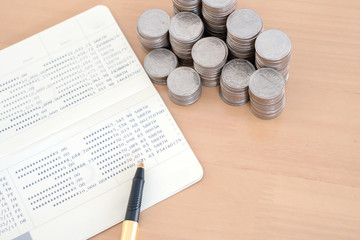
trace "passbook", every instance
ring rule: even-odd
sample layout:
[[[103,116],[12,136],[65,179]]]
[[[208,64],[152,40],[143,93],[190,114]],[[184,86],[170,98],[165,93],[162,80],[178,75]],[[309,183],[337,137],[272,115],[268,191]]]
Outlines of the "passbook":
[[[89,10],[7,48],[0,51],[0,236],[0,240],[43,240],[86,239],[123,220],[134,172],[139,162],[144,162],[146,167],[146,184],[144,189],[142,209],[148,208],[200,180],[202,176],[202,168],[165,105],[145,73],[141,65],[107,7],[97,6]]]

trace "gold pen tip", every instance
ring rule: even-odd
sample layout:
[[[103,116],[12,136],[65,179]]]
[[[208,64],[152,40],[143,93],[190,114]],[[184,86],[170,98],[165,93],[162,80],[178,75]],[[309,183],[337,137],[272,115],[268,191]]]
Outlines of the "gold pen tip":
[[[140,162],[138,166],[138,168],[144,168],[144,163]]]

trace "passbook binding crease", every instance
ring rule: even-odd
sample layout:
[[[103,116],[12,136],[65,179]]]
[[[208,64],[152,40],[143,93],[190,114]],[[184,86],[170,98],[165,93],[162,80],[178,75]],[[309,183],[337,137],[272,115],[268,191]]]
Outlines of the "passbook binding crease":
[[[123,220],[129,195],[134,170],[139,162],[144,162],[146,167],[146,187],[143,195],[142,210],[147,208],[171,196],[201,179],[203,172],[199,163],[169,112],[148,78],[131,48],[110,12],[105,6],[97,6],[18,43],[0,51],[0,119],[0,206],[0,240],[10,239],[29,240],[86,239]]]

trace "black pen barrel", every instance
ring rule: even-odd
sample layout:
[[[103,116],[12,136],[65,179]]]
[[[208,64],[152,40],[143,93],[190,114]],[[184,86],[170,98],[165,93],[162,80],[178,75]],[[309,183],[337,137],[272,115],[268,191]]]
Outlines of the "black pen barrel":
[[[136,171],[135,175],[133,179],[131,191],[128,204],[125,220],[129,220],[133,221],[138,222],[139,218],[141,203],[144,184],[144,168],[140,167],[136,169]]]

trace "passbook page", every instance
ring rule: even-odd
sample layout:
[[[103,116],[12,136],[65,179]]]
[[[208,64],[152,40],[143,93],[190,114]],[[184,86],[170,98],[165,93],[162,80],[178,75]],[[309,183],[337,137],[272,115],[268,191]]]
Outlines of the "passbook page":
[[[98,6],[31,37],[0,52],[0,207],[0,240],[41,240],[86,239],[123,220],[131,186],[131,181],[139,162],[144,162],[146,172],[142,211],[202,179],[202,168],[166,107],[145,73],[142,67],[108,9],[103,6]]]

